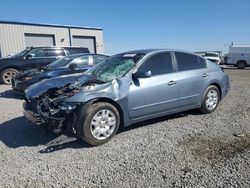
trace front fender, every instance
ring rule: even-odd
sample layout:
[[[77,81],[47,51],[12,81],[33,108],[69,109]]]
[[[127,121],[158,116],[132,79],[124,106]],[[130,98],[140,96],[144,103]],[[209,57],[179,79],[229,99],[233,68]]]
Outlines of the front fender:
[[[113,82],[106,83],[100,86],[101,87],[97,90],[86,92],[82,90],[78,93],[71,97],[65,100],[65,102],[71,102],[84,103],[89,101],[93,99],[100,98],[107,98],[112,100],[115,101],[121,100],[123,98],[127,97],[129,93],[129,87],[131,82],[131,78],[126,77],[119,79],[111,81]]]

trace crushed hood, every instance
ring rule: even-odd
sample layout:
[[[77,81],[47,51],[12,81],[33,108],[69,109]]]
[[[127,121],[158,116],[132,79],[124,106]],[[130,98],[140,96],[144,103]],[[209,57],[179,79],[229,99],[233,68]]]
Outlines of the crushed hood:
[[[41,81],[37,83],[32,85],[25,90],[25,95],[27,99],[35,98],[46,92],[50,89],[55,88],[61,88],[65,86],[76,82],[79,81],[83,84],[88,81],[92,80],[94,78],[89,75],[82,75],[82,73],[76,73],[78,74],[74,74],[56,77],[55,78],[47,79]]]

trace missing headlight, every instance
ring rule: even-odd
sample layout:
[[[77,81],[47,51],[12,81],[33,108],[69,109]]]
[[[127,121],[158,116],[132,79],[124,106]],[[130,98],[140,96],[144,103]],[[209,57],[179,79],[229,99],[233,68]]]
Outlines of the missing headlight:
[[[83,90],[86,91],[91,91],[95,90],[96,87],[95,84],[91,83],[89,84],[87,84],[83,86]]]

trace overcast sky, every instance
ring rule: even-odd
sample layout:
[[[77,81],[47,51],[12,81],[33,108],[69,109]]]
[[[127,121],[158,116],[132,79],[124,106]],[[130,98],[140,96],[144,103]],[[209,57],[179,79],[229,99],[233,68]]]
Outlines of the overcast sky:
[[[39,1],[27,0],[0,0],[0,20],[56,24],[100,27],[104,29],[104,45],[105,53],[111,54],[128,50],[146,48],[172,48],[192,51],[209,50],[219,50],[228,51],[228,45],[233,41],[238,44],[250,44],[250,0],[151,0],[144,1],[140,0],[107,0],[103,1],[99,0],[60,0],[43,0]]]

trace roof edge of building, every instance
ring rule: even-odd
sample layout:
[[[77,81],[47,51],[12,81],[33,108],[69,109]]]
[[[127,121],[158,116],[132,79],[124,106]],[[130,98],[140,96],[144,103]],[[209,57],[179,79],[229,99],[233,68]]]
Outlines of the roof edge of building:
[[[26,22],[12,21],[6,21],[0,20],[0,24],[8,24],[23,25],[37,26],[52,27],[68,28],[79,29],[97,30],[103,30],[102,28],[96,27],[80,26],[69,25],[57,24],[53,24],[37,23]]]

